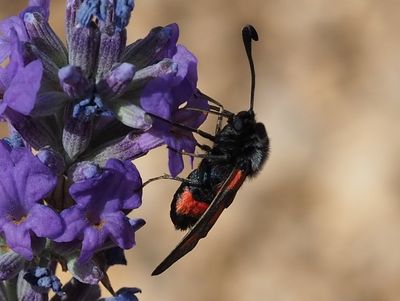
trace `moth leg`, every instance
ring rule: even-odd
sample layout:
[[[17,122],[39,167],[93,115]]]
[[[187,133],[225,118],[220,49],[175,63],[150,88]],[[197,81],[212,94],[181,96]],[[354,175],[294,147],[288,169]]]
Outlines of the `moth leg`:
[[[201,144],[197,142],[196,141],[196,146],[197,146],[202,150],[208,152],[212,149],[211,147],[205,144]]]
[[[147,181],[142,184],[142,188],[152,182],[165,179],[178,181],[184,183],[195,186],[199,185],[200,184],[196,182],[189,179],[178,177],[174,177],[168,174],[163,174],[163,175],[156,177],[148,179]]]
[[[226,161],[229,157],[229,156],[224,154],[222,155],[212,155],[208,153],[202,154],[196,154],[183,151],[181,151],[179,152],[183,155],[187,155],[192,157],[203,158],[203,159],[206,158],[211,160],[220,161]]]
[[[206,152],[207,153],[202,153],[200,154],[187,152],[182,150],[178,150],[171,147],[166,147],[169,149],[182,155],[185,155],[196,158],[203,158],[208,157],[208,153]]]
[[[229,159],[229,154],[213,155],[207,152],[207,153],[198,154],[196,153],[192,153],[180,150],[178,150],[168,147],[170,149],[174,151],[183,155],[185,155],[196,158],[200,158],[204,159],[204,158],[212,160],[220,161],[224,161]]]

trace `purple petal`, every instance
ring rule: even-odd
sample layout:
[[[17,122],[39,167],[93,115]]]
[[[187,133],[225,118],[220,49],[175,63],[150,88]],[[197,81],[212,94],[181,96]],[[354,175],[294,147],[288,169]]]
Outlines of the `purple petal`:
[[[61,234],[64,228],[63,222],[58,214],[52,209],[46,206],[39,204],[35,204],[31,209],[29,213],[28,217],[26,221],[28,227],[39,237],[43,237],[53,239],[51,238],[55,238]]]
[[[4,39],[0,37],[0,62],[4,62],[7,57],[8,57],[11,51],[11,49],[9,41],[5,40]]]
[[[115,172],[116,173],[122,174],[127,180],[132,181],[132,185],[136,185],[132,188],[136,189],[140,187],[141,187],[141,178],[139,173],[135,165],[131,162],[127,160],[125,161],[118,160],[114,159],[110,159],[106,164],[105,168],[106,168]]]
[[[15,31],[20,41],[26,41],[28,38],[22,19],[13,15],[12,17],[0,21],[0,62],[3,62],[6,58],[6,57],[10,55],[11,51],[10,38],[11,30]]]
[[[110,159],[107,163],[105,168],[101,176],[91,179],[89,179],[75,183],[70,188],[70,194],[77,203],[83,206],[96,206],[100,210],[107,212],[115,211],[121,209],[123,207],[136,208],[140,206],[141,198],[141,190],[138,188],[141,187],[141,178],[135,166],[128,161],[122,162],[115,159]]]
[[[196,92],[197,76],[197,60],[187,49],[182,46],[178,46],[178,52],[174,55],[173,60],[178,66],[178,72],[176,73],[163,75],[163,76],[152,80],[146,85],[141,94],[140,103],[144,110],[157,116],[171,120],[171,113],[178,109],[179,105],[183,103],[191,97]]]
[[[0,169],[2,172],[2,173],[7,171],[8,170],[13,167],[13,163],[12,163],[10,154],[11,150],[11,148],[4,140],[0,140]]]
[[[67,209],[65,209],[61,212],[61,216],[66,226],[62,235],[53,240],[57,242],[70,242],[76,238],[80,238],[83,234],[83,230],[89,225],[84,213],[84,211],[76,206],[74,206]]]
[[[97,228],[92,226],[93,227],[87,227],[84,232],[84,238],[82,243],[82,247],[78,262],[80,263],[84,263],[88,261],[93,255],[96,251],[99,248],[103,245],[109,234],[106,227]]]
[[[56,177],[47,166],[46,166],[26,148],[18,148],[12,150],[11,155],[13,161],[15,165],[13,172],[16,180],[16,189],[17,187],[20,202],[28,205],[36,202],[48,195],[54,188],[57,180]]]
[[[6,90],[9,85],[10,81],[8,73],[6,68],[4,68],[0,66],[0,93],[3,94],[5,90]],[[0,50],[2,46],[1,45],[1,39],[0,42]],[[2,102],[1,102],[2,104],[4,103]]]
[[[169,149],[168,152],[168,164],[171,175],[173,177],[177,176],[177,175],[183,170],[184,166],[182,155],[174,150]]]
[[[123,202],[122,209],[134,209],[140,207],[142,200],[142,180],[136,166],[129,161],[121,161],[113,159],[109,159],[105,167],[120,173],[124,178],[120,181],[122,185],[118,189],[119,199]],[[106,210],[109,211],[109,207],[106,205]]]
[[[206,120],[207,116],[207,112],[209,109],[208,101],[204,98],[195,94],[195,95],[188,100],[185,107],[176,111],[173,116],[174,122],[186,125],[193,128],[197,128]],[[195,111],[186,109],[187,108],[194,108],[199,109],[205,111],[203,112]]]
[[[172,149],[169,149],[169,163],[168,161],[170,171],[172,176],[176,176],[182,171],[184,166],[183,161],[182,155],[179,151],[185,151],[189,153],[194,153],[196,144],[196,141],[191,133],[187,133],[189,134],[184,134],[177,137],[174,135],[165,136],[164,138],[166,143]]]
[[[107,221],[105,226],[110,234],[113,241],[120,247],[124,249],[129,249],[133,247],[135,243],[134,238],[134,230],[130,223],[128,218],[121,212],[117,212],[115,213],[105,214],[101,217]]]
[[[17,211],[21,209],[21,207],[18,201],[18,192],[13,174],[14,170],[14,165],[10,155],[11,150],[9,146],[2,140],[0,142],[0,169],[2,173],[0,179],[0,198],[1,202],[0,211],[0,228],[5,223],[9,221],[9,215],[14,213],[13,211]],[[19,215],[20,215],[20,212],[15,212]]]
[[[168,42],[160,52],[158,55],[158,59],[168,58],[172,58],[175,53],[177,52],[177,48],[176,44],[178,40],[179,36],[179,28],[177,24],[173,23],[166,26],[165,26],[163,30],[169,35],[169,39]]]
[[[172,57],[173,61],[179,63],[178,72],[175,81],[175,85],[177,86],[174,90],[174,98],[181,103],[189,98],[193,95],[196,90],[197,80],[198,80],[197,73],[197,60],[195,56],[184,47],[181,45],[177,45],[177,53]]]
[[[31,239],[29,231],[25,223],[17,224],[11,222],[3,225],[3,230],[7,244],[10,248],[24,257],[28,260],[32,260],[33,254],[31,244]]]
[[[142,107],[145,111],[166,119],[171,119],[171,109],[174,102],[173,96],[171,93],[172,79],[171,81],[172,76],[169,74],[163,77],[157,78],[152,80],[146,85],[141,94],[140,103]]]
[[[36,96],[39,89],[43,71],[43,67],[40,60],[37,60],[30,63],[25,67],[18,70],[4,94],[4,100],[12,109],[25,115],[28,115],[32,110],[35,104]]]
[[[3,114],[6,110],[7,108],[7,103],[5,102],[1,99],[0,100],[0,119],[3,119],[4,115],[3,117]]]
[[[99,187],[102,187],[102,183],[104,183],[104,179],[107,175],[107,171],[104,171],[100,174],[96,174],[95,177],[83,180],[75,183],[70,187],[69,192],[72,197],[75,201],[77,203],[83,206],[87,206],[93,198],[98,197],[92,193],[99,193]],[[100,192],[100,196],[101,194],[103,192]]]
[[[140,207],[142,203],[142,191],[140,187],[140,191],[135,190],[135,188],[131,188],[136,192],[131,197],[124,200],[121,209],[125,209],[130,210],[135,209]]]
[[[19,69],[24,67],[24,59],[23,54],[24,56],[23,42],[19,37],[17,32],[15,28],[11,28],[9,33],[10,47],[11,52],[10,53],[10,61],[6,68],[8,73],[9,79],[9,84],[11,84],[11,80],[15,76]]]

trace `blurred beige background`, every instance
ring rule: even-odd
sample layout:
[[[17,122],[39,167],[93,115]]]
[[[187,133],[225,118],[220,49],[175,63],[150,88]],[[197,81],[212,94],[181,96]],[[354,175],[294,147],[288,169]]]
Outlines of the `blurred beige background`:
[[[259,31],[260,41],[253,47],[257,73],[256,108],[258,119],[266,124],[271,141],[271,156],[262,173],[242,188],[231,207],[221,217],[206,239],[201,241],[196,249],[159,277],[150,277],[151,271],[182,237],[183,233],[175,232],[169,220],[170,201],[178,183],[162,181],[145,188],[143,205],[134,215],[146,218],[147,224],[137,235],[137,247],[128,253],[129,267],[112,268],[111,277],[116,287],[134,285],[143,289],[140,301],[168,300],[262,300],[285,301],[336,300],[367,301],[400,300],[400,141],[398,132],[400,108],[400,1],[342,0],[338,1],[318,0],[210,0],[194,1],[172,0],[138,0],[129,29],[129,42],[142,37],[154,26],[177,22],[181,27],[180,41],[198,56],[200,88],[226,105],[233,112],[247,108],[249,95],[249,71],[241,40],[240,29],[246,23],[252,23]],[[167,171],[166,150],[162,148],[136,162],[145,180]],[[63,34],[63,1],[53,0],[51,22],[58,33]],[[25,5],[23,0],[1,1],[1,18],[15,13]],[[204,128],[211,131],[214,123],[211,119]]]

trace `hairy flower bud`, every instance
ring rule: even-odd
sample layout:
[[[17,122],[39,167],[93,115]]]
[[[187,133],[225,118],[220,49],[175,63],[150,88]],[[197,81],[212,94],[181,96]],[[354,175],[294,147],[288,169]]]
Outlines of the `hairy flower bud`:
[[[62,42],[55,33],[52,29],[47,21],[40,13],[36,12],[29,12],[24,14],[24,21],[26,29],[30,39],[35,46],[41,51],[47,54],[48,57],[59,67],[65,66],[67,63],[68,53]]]
[[[87,78],[83,73],[80,67],[69,65],[64,67],[59,70],[58,75],[60,82],[61,86],[66,94],[70,97],[74,99],[84,98],[83,97],[88,94],[92,86]]]
[[[84,283],[93,285],[98,283],[104,276],[104,274],[99,266],[97,265],[91,260],[85,263],[80,263],[77,257],[69,258],[67,264],[68,270],[73,276],[75,278]]]
[[[68,160],[71,162],[79,155],[85,151],[89,145],[92,135],[92,119],[87,120],[87,119],[76,118],[70,115],[67,119],[63,132],[62,139],[63,146],[65,151],[68,156]]]
[[[15,252],[9,249],[5,246],[1,248],[5,248],[9,251],[1,252],[0,257],[0,280],[6,280],[14,278],[23,268],[26,261],[22,256]]]

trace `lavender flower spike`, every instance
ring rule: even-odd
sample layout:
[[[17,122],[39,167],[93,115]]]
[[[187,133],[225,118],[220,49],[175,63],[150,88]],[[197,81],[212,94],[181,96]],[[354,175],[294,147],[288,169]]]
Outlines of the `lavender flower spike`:
[[[110,265],[127,263],[123,252],[135,246],[135,232],[145,224],[144,220],[130,216],[131,211],[142,205],[142,179],[132,160],[146,155],[150,150],[166,144],[169,149],[168,163],[171,174],[175,177],[183,168],[182,151],[194,152],[197,142],[192,132],[204,122],[208,112],[208,102],[197,90],[197,59],[189,50],[178,44],[179,28],[175,23],[162,27],[152,28],[146,37],[127,45],[127,27],[135,4],[135,0],[66,0],[66,45],[49,25],[50,0],[25,0],[29,4],[19,15],[0,22],[0,120],[6,120],[16,132],[7,139],[0,139],[0,278],[0,300],[14,300],[117,301],[137,301],[138,288],[124,288],[114,292],[107,275]],[[69,271],[72,278],[64,287],[54,273],[58,264]],[[100,299],[100,280],[114,297]],[[49,297],[50,289],[58,295]]]
[[[24,257],[29,260],[33,260],[32,241],[37,237],[54,238],[60,235],[63,230],[63,225],[62,221],[56,212],[46,206],[41,204],[42,199],[46,197],[54,188],[56,184],[56,177],[49,168],[42,163],[39,159],[32,154],[29,148],[19,148],[11,149],[9,145],[4,141],[0,141],[0,165],[2,172],[0,179],[0,231],[4,236],[6,242],[9,247]]]

